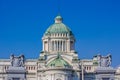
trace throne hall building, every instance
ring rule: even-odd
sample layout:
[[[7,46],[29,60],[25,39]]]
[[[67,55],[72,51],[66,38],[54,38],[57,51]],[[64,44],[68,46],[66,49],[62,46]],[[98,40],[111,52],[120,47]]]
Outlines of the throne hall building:
[[[103,56],[99,54],[94,56],[93,59],[80,59],[78,58],[78,54],[75,50],[75,39],[74,35],[69,27],[65,25],[62,21],[63,21],[63,18],[61,16],[57,16],[55,19],[55,21],[46,31],[43,35],[42,40],[43,45],[42,50],[40,54],[38,59],[24,59],[24,55],[17,56],[15,55],[14,54],[10,56],[10,59],[0,59],[0,80],[120,80],[120,67],[116,68],[111,67],[111,63],[112,59],[110,54]]]

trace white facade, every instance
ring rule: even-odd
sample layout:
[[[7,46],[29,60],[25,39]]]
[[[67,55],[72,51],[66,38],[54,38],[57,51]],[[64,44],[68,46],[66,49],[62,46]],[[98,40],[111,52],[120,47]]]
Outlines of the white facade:
[[[94,57],[93,59],[86,59],[80,60],[76,51],[75,50],[74,43],[75,45],[75,40],[74,36],[69,28],[62,23],[62,19],[61,16],[57,16],[55,19],[55,23],[51,26],[48,29],[43,36],[42,40],[43,44],[43,48],[41,53],[39,59],[27,59],[25,62],[25,68],[27,72],[26,73],[26,79],[29,80],[83,80],[101,80],[99,79],[97,79],[96,75],[98,76],[96,72],[96,71],[99,66],[98,67],[98,62],[97,58]],[[11,65],[10,60],[11,59],[0,59],[0,80],[5,80],[7,76],[6,71],[9,67]],[[111,74],[113,74],[116,80],[120,80],[120,68],[118,68],[115,74],[115,76],[112,72]],[[105,80],[111,80],[109,79],[103,78],[101,79]],[[109,73],[105,73],[107,75],[109,75]],[[59,57],[59,58],[56,57],[60,56]]]

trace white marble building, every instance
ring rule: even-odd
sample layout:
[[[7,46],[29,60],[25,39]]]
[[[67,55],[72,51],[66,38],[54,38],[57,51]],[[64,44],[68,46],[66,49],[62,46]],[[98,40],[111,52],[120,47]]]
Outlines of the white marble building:
[[[75,38],[72,32],[62,21],[63,20],[61,16],[57,16],[55,19],[55,23],[48,28],[42,37],[43,49],[40,54],[39,59],[29,59],[25,60],[24,65],[23,67],[25,68],[25,80],[116,80],[120,80],[120,68],[116,69],[115,69],[111,67],[110,68],[111,60],[110,56],[105,56],[97,55],[92,58],[94,59],[84,59],[82,60],[78,58],[78,55],[76,51],[75,50],[75,45],[74,47],[75,42]],[[24,80],[24,79],[18,79],[21,77],[19,76],[12,76],[14,77],[10,79],[6,78],[9,76],[7,70],[8,72],[10,65],[11,67],[11,60],[9,59],[0,59],[0,80]],[[16,74],[14,75],[19,74],[19,70]],[[20,67],[19,65],[18,67]],[[11,72],[10,74],[12,74]]]

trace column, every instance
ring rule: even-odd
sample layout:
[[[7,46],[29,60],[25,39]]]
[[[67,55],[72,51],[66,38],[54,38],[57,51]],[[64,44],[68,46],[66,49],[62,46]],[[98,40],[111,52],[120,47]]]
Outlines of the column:
[[[47,45],[48,49],[47,51],[51,50],[49,48],[50,43],[49,38],[47,43],[48,47]]]
[[[67,52],[67,47],[68,49],[67,42],[67,41],[65,41],[65,52]]]
[[[52,51],[52,42],[53,41],[49,40],[49,51]]]
[[[67,40],[67,52],[71,51],[70,50],[70,40]]]
[[[56,51],[56,44],[54,40],[54,51]]]
[[[51,44],[52,50],[53,52],[54,50],[54,41],[52,41],[52,46]]]
[[[43,52],[45,50],[44,47],[45,43],[44,45],[44,40],[43,43]]]
[[[66,41],[64,41],[64,50],[66,53]]]
[[[51,76],[51,80],[53,80],[52,77],[52,73]]]
[[[54,51],[56,51],[56,44],[54,40]]]
[[[63,51],[65,51],[65,41],[63,41]]]

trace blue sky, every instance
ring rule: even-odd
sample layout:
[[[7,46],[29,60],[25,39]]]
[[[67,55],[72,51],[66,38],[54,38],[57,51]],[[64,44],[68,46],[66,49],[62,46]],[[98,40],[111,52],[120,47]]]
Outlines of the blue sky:
[[[41,39],[43,35],[43,34],[50,25],[54,23],[54,19],[56,15],[57,17],[58,11],[58,7],[60,7],[60,11],[59,11],[61,15],[64,19],[64,23],[71,28],[76,38],[76,50],[79,54],[79,58],[83,59],[84,58],[91,58],[95,55],[99,53],[105,56],[109,53],[111,53],[113,58],[113,63],[111,64],[115,67],[120,64],[120,5],[120,1],[114,0],[0,0],[0,58],[9,58],[10,54],[13,53],[16,55],[23,54],[28,58],[38,58],[39,54],[42,49],[42,44]]]

